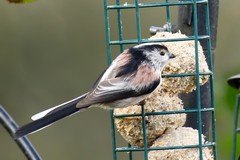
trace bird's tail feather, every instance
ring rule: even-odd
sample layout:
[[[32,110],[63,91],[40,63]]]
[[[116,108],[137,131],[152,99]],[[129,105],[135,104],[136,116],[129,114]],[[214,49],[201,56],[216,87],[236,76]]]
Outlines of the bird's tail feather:
[[[85,108],[87,108],[90,106],[86,106],[81,108],[76,108],[76,104],[86,96],[86,94],[69,101],[41,112],[31,117],[33,121],[25,125],[24,125],[16,130],[15,135],[16,138],[19,138],[26,135],[40,130],[46,127],[63,118],[71,115]]]

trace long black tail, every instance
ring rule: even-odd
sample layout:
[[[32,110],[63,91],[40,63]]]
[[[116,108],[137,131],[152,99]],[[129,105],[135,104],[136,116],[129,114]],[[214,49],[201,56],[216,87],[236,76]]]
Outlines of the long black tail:
[[[47,110],[39,113],[32,117],[32,119],[36,119],[35,120],[17,129],[17,130],[14,137],[19,138],[26,135],[37,131],[46,127],[63,118],[71,115],[78,112],[79,110],[90,107],[88,106],[80,108],[76,108],[76,104],[83,99],[86,95],[87,94],[85,94],[81,96],[69,101]]]

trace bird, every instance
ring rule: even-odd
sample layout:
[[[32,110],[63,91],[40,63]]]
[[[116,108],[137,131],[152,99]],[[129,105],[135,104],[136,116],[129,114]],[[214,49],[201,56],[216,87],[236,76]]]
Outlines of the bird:
[[[78,97],[66,102],[41,112],[31,117],[33,121],[18,128],[14,135],[16,139],[38,131],[54,123],[59,120],[91,107],[100,107],[106,109],[122,108],[137,104],[141,102],[151,93],[161,85],[162,79],[161,73],[164,67],[169,61],[171,59],[176,57],[174,54],[169,52],[166,46],[156,42],[154,43],[143,43],[126,49],[114,59],[106,70],[102,73],[88,92]]]

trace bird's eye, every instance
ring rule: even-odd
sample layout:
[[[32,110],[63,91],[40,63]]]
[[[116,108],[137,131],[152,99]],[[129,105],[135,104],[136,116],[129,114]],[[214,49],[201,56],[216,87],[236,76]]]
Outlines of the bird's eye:
[[[160,55],[163,56],[165,55],[165,52],[164,51],[160,51]]]

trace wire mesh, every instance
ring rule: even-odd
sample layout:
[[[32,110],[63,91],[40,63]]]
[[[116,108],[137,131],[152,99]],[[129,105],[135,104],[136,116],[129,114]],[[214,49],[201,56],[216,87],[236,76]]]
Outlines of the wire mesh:
[[[195,46],[195,63],[196,69],[194,73],[163,75],[164,78],[173,77],[196,76],[196,93],[197,105],[195,109],[191,109],[176,111],[169,111],[149,113],[144,111],[143,105],[141,114],[130,114],[114,115],[112,110],[110,114],[111,119],[112,135],[113,159],[118,160],[118,153],[125,152],[129,160],[135,159],[133,153],[138,152],[143,152],[143,159],[148,160],[148,151],[163,150],[193,148],[199,148],[199,159],[203,160],[203,147],[212,147],[213,159],[216,159],[216,136],[214,104],[213,87],[213,72],[212,55],[210,35],[209,10],[208,0],[190,0],[176,1],[164,0],[156,2],[142,1],[138,0],[131,1],[130,3],[124,1],[123,3],[119,0],[104,0],[105,21],[106,31],[107,57],[110,65],[113,53],[112,51],[115,46],[119,47],[120,54],[128,44],[137,44],[151,42],[173,42],[194,40]],[[198,145],[174,146],[168,146],[151,148],[147,146],[146,125],[146,121],[145,117],[151,115],[181,114],[182,113],[195,113],[197,116],[198,138]],[[177,6],[191,6],[193,10],[193,15],[194,34],[185,38],[175,38],[160,40],[149,40],[141,35],[148,31],[142,29],[141,15],[142,9],[150,8],[165,9],[165,14],[168,32],[172,32],[172,18],[171,14],[173,10],[172,8]],[[132,117],[135,116],[140,116],[142,119],[143,147],[136,147],[129,144],[125,146],[121,147],[118,146],[116,138],[116,131],[114,122],[115,118],[126,117]],[[135,12],[136,35],[135,38],[125,38],[126,36],[122,30],[130,24],[123,25],[123,19],[122,12]],[[211,103],[209,108],[204,108],[201,103],[201,97],[200,84],[199,80],[201,75],[209,75],[210,84],[210,88],[209,88]],[[210,72],[199,72],[198,42],[199,40],[205,40],[207,43],[208,63]],[[208,118],[211,122],[211,139],[204,143],[202,141],[202,113],[207,112],[212,116]],[[199,35],[198,30],[198,14],[197,10],[199,5],[204,5],[206,29],[206,34]],[[111,35],[111,19],[117,20],[118,37],[113,39]],[[113,19],[108,18],[114,13],[115,13]],[[153,16],[159,16],[158,14]]]

